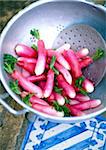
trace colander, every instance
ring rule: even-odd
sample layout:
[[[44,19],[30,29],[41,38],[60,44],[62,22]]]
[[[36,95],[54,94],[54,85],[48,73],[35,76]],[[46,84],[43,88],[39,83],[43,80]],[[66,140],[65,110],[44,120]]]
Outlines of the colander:
[[[18,14],[11,19],[3,31],[1,35],[0,44],[0,77],[3,84],[5,88],[11,97],[25,109],[16,111],[7,104],[6,101],[8,94],[4,93],[4,94],[0,96],[0,103],[5,107],[12,113],[16,115],[23,114],[27,112],[31,112],[38,115],[42,118],[48,119],[50,121],[61,123],[69,123],[81,121],[85,120],[100,114],[106,111],[106,74],[105,76],[106,58],[102,59],[93,65],[89,66],[92,68],[88,68],[84,72],[84,74],[95,82],[97,86],[95,91],[90,96],[94,98],[98,98],[102,100],[102,105],[99,107],[94,109],[90,109],[85,116],[77,117],[54,117],[37,111],[33,109],[24,103],[22,101],[17,95],[12,92],[8,85],[9,81],[9,77],[3,69],[3,53],[9,53],[15,56],[14,48],[17,43],[23,43],[30,46],[34,42],[31,38],[29,33],[31,29],[35,28],[39,30],[42,39],[44,39],[47,49],[51,47],[56,48],[60,46],[64,43],[70,43],[72,49],[77,50],[82,49],[80,48],[87,47],[90,51],[90,56],[94,52],[96,48],[100,47],[106,50],[105,39],[106,41],[106,9],[102,6],[91,3],[84,0],[45,0],[41,0],[34,3],[18,13]]]

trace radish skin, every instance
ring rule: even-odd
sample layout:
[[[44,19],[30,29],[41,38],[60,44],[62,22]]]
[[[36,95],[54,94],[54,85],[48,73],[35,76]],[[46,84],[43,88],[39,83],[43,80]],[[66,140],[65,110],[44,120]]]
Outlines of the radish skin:
[[[46,83],[45,81],[40,81],[39,84],[40,87],[44,90]]]
[[[78,104],[73,105],[73,107],[79,110],[85,110],[98,107],[101,103],[101,100],[97,99],[95,100],[91,100]]]
[[[50,96],[52,92],[54,84],[54,73],[50,68],[49,72],[48,70],[47,79],[44,91],[44,97],[46,98]]]
[[[87,101],[91,99],[89,98],[91,97],[80,94],[77,94],[75,98],[76,99],[81,102]]]
[[[69,45],[71,44],[67,43],[65,44],[60,47],[56,49],[56,52],[61,53],[63,53],[65,49],[66,50],[69,50],[71,46]]]
[[[80,110],[79,110],[68,104],[65,105],[69,108],[69,109],[72,115],[75,116],[84,116],[85,114],[85,112],[83,112]]]
[[[32,63],[36,64],[36,59],[34,58],[29,58],[23,57],[19,57],[18,59],[17,57],[17,61],[21,63],[22,61],[22,63],[26,63],[27,62],[28,63]]]
[[[70,66],[74,76],[76,77],[74,78],[77,78],[81,76],[82,76],[82,74],[81,70],[80,65],[76,56],[74,52],[72,51],[74,50],[70,50],[68,51],[64,51],[64,56],[66,60],[67,60]]]
[[[90,65],[92,62],[93,64],[93,59],[90,57],[88,56],[83,59],[84,60],[79,61],[79,62],[81,69],[86,67]]]
[[[47,53],[49,57],[56,56],[56,60],[64,67],[68,70],[70,70],[71,69],[69,64],[62,54],[59,53],[50,49],[51,50],[47,50]]]
[[[15,48],[15,51],[17,55],[21,57],[25,57],[32,58],[37,56],[37,52],[32,49],[32,48],[27,46],[23,44],[17,44]]]
[[[75,98],[76,94],[75,90],[74,89],[71,85],[66,82],[62,76],[63,75],[59,75],[58,74],[57,79],[59,86],[63,88],[67,95],[71,98]]]
[[[85,79],[82,84],[82,86],[88,93],[92,93],[94,90],[94,86],[92,82],[90,80],[86,79]]]
[[[81,103],[75,99],[71,100],[70,101],[70,105],[73,105]]]
[[[27,63],[18,62],[17,65],[23,68],[29,72],[30,74],[34,74],[35,64],[33,63],[29,63],[25,62]]]
[[[22,99],[23,98],[27,96],[29,93],[25,91],[22,91],[21,94]]]
[[[40,75],[44,72],[46,64],[46,52],[45,48],[44,43],[42,40],[38,40],[38,58],[36,63],[35,72],[36,75]]]
[[[43,112],[41,113],[45,113],[52,116],[63,117],[64,116],[64,112],[60,112],[56,111],[53,107],[49,106],[46,106],[38,104],[33,104],[32,107],[33,108],[38,111]]]
[[[25,78],[30,76],[30,74],[27,70],[23,69],[22,70],[22,74]]]
[[[27,77],[27,81],[28,80],[31,82],[36,82],[44,80],[46,80],[46,76],[44,74],[37,76],[35,75]]]
[[[89,50],[86,48],[84,48],[76,52],[76,56],[81,59],[82,58],[83,58],[89,54]]]
[[[49,104],[45,101],[35,96],[33,96],[30,98],[30,102],[33,104],[31,105],[35,104],[39,104],[47,106],[49,106]]]
[[[54,65],[59,72],[63,75],[66,81],[70,84],[72,84],[72,77],[69,71],[61,65],[57,63],[54,64],[56,65]]]
[[[61,106],[65,104],[65,100],[63,96],[55,92],[53,92],[54,96],[54,97],[57,101],[60,106],[61,104]]]
[[[35,94],[37,97],[42,98],[43,97],[43,93],[41,88],[38,86],[29,81],[24,77],[23,77],[21,73],[17,71],[15,71],[12,73],[12,77],[17,80],[18,80],[19,84],[25,91]]]

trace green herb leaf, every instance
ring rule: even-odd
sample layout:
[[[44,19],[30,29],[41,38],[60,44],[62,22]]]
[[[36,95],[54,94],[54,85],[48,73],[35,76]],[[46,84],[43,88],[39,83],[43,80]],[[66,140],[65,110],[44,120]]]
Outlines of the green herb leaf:
[[[37,51],[38,49],[38,47],[34,44],[30,47]]]
[[[18,84],[18,80],[14,81],[10,81],[9,83],[9,86],[13,92],[19,95],[21,94],[20,88],[19,88]]]
[[[4,54],[3,61],[4,59],[4,67],[3,65],[4,70],[10,74],[12,74],[15,68],[15,65],[17,61],[17,60],[18,59],[13,56],[9,54]]]
[[[80,87],[79,89],[81,94],[86,95],[88,94],[84,89]]]
[[[71,100],[67,99],[67,97],[63,97],[65,98],[65,103],[68,104],[71,102],[69,101]]]
[[[93,53],[92,59],[95,61],[105,56],[105,51],[103,49],[99,48],[98,48],[94,54]]]
[[[54,67],[52,67],[52,70],[56,73],[54,74],[59,75],[59,71]]]
[[[79,77],[75,82],[76,87],[80,88],[81,86],[82,88],[82,84],[84,80],[84,77]]]
[[[51,70],[54,66],[56,60],[56,56],[52,56],[52,58],[50,64],[50,65]]]
[[[24,103],[30,106],[31,106],[31,104],[29,100],[30,100],[30,98],[34,95],[31,94],[26,95],[23,99],[22,99]]]
[[[61,93],[63,89],[61,88],[56,87],[58,86],[54,86],[54,91],[57,93],[61,94]]]
[[[58,111],[62,112],[63,111],[64,112],[64,116],[68,116],[66,117],[70,116],[70,111],[69,110],[65,105],[61,106],[59,105],[57,101],[54,101],[53,104],[54,108]]]
[[[39,30],[35,29],[32,29],[30,32],[30,34],[36,38],[36,39],[40,39],[40,37]]]

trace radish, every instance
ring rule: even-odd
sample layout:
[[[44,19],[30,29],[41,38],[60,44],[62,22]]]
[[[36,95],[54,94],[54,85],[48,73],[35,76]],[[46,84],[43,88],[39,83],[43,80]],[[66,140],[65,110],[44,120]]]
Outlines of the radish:
[[[35,96],[33,96],[30,98],[30,102],[33,104],[31,105],[35,104],[39,104],[47,106],[49,106],[49,104],[45,101]]]
[[[50,68],[49,72],[48,70],[47,79],[44,91],[44,97],[46,98],[50,96],[52,92],[54,84],[54,73]]]
[[[70,100],[70,103],[68,104],[73,105],[81,103],[75,99]]]
[[[36,96],[40,98],[44,97],[43,96],[42,89],[38,86],[29,81],[24,77],[23,77],[21,73],[15,70],[12,74],[12,77],[17,80],[18,80],[19,83],[22,88],[28,92],[35,94],[35,96]]]
[[[89,50],[86,48],[84,48],[76,52],[76,56],[79,58],[83,58],[89,54]]]
[[[92,82],[90,80],[86,79],[85,79],[82,84],[82,86],[88,93],[92,93],[94,90],[94,86]]]
[[[17,62],[17,65],[23,68],[29,72],[30,74],[34,74],[35,64],[33,63],[26,63],[28,62],[25,63],[21,62]]]
[[[40,87],[44,90],[46,83],[45,81],[40,81],[39,84]]]
[[[22,70],[22,74],[25,78],[30,76],[30,74],[27,70],[23,69]]]
[[[64,59],[63,55],[55,51],[51,50],[47,50],[47,53],[49,57],[56,56],[56,60],[64,67],[68,70],[70,70],[71,69],[69,64],[65,58]]]
[[[85,110],[98,107],[101,103],[101,100],[97,99],[93,99],[95,100],[90,100],[82,103],[73,105],[73,107],[79,110]]]
[[[62,95],[55,92],[53,92],[54,97],[57,101],[59,105],[64,105],[65,104],[65,100],[63,96]]]
[[[46,80],[46,77],[43,73],[42,75],[36,76],[37,75],[30,76],[26,79],[29,80],[31,82],[37,82],[42,80]]]
[[[68,50],[70,51],[64,51],[64,56],[66,60],[67,60],[72,70],[73,76],[75,76],[75,78],[77,78],[81,76],[82,76],[82,74],[81,70],[80,65],[77,58],[75,54],[72,50]]]
[[[69,109],[72,115],[77,116],[84,116],[85,114],[85,112],[83,112],[80,110],[79,110],[68,104],[65,105],[69,108]]]
[[[80,61],[79,62],[81,69],[86,67],[92,63],[93,63],[93,61],[91,57],[87,56],[85,58]]]
[[[29,93],[25,91],[22,91],[21,94],[22,99],[23,98],[27,96]]]
[[[42,40],[38,40],[38,58],[36,63],[35,72],[36,75],[40,75],[44,72],[46,64],[46,52],[45,48],[44,43]]]
[[[33,104],[32,107],[33,108],[38,111],[43,112],[41,113],[45,113],[52,116],[63,117],[64,116],[64,112],[59,112],[55,110],[52,106],[47,106],[39,104]]]
[[[56,52],[63,53],[65,49],[66,50],[69,50],[71,46],[69,45],[71,44],[67,43],[65,44],[60,47],[56,49]]]
[[[28,57],[29,59],[29,57],[32,58],[37,56],[37,52],[30,47],[27,46],[23,44],[17,44],[15,48],[15,51],[18,56],[24,57]]]
[[[52,91],[52,93],[47,99],[49,103],[50,101],[50,103],[54,101],[55,101],[55,97],[53,93]]]
[[[69,71],[61,65],[57,63],[55,63],[55,66],[58,71],[63,75],[66,81],[70,84],[72,83],[72,77]]]
[[[67,95],[71,98],[75,98],[76,94],[75,90],[74,89],[71,85],[66,82],[62,76],[63,75],[59,75],[58,74],[57,79],[59,86],[63,88]]]
[[[36,59],[34,58],[29,58],[23,57],[19,57],[18,56],[17,61],[21,63],[21,62],[24,63],[32,63],[36,64]]]
[[[86,95],[86,96],[81,94],[77,94],[75,98],[76,99],[81,102],[87,101],[90,100],[90,97]]]

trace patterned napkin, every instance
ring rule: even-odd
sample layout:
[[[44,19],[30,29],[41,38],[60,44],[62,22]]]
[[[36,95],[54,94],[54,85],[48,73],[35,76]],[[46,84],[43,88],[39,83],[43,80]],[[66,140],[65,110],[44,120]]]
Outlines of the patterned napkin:
[[[44,120],[38,117],[36,117],[34,122],[29,123],[29,125],[24,139],[21,148],[21,150],[78,150],[106,150],[106,118],[104,118],[100,116],[97,117],[89,120],[87,120],[84,122],[69,124],[65,124],[53,123],[46,120]]]

